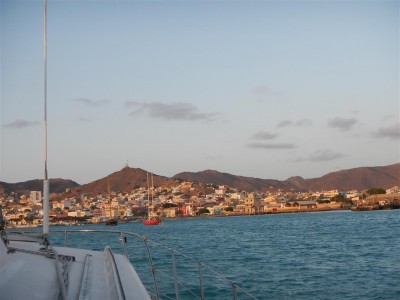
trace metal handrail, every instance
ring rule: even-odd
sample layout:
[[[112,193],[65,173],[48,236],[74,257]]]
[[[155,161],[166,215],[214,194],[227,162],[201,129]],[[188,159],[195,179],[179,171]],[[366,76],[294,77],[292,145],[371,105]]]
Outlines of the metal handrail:
[[[118,296],[118,299],[124,300],[126,299],[123,287],[121,281],[120,275],[117,267],[116,264],[115,258],[110,248],[107,246],[105,249],[105,253],[108,261],[111,265],[113,277],[115,284],[116,292]]]
[[[209,266],[205,264],[200,260],[184,254],[174,249],[151,240],[146,237],[133,232],[110,230],[82,229],[77,230],[71,229],[63,230],[57,229],[55,230],[50,230],[51,233],[64,233],[64,246],[68,246],[69,238],[68,240],[68,235],[72,233],[109,233],[118,235],[120,243],[124,251],[125,256],[129,261],[129,255],[126,244],[127,244],[127,237],[134,237],[143,242],[146,250],[149,262],[149,265],[152,277],[154,293],[153,295],[153,299],[160,299],[160,295],[159,288],[157,284],[157,274],[165,276],[173,280],[175,287],[175,299],[180,300],[180,291],[179,286],[184,287],[194,298],[204,299],[203,274],[203,270],[207,270],[219,279],[225,282],[229,286],[232,291],[232,299],[238,299],[238,291],[244,293],[248,298],[257,300],[258,299],[244,289],[240,287],[237,283],[227,278]],[[191,261],[197,265],[199,276],[199,281],[200,295],[196,295],[181,282],[179,281],[176,266],[176,254]],[[157,270],[153,260],[153,256],[150,248],[149,243],[172,253],[172,270],[173,274],[172,277],[161,270]],[[18,232],[22,232],[19,229]]]

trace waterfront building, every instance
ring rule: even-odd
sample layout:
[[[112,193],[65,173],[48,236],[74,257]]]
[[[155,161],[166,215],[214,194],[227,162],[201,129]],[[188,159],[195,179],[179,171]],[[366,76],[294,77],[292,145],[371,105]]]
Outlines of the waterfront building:
[[[257,214],[264,211],[264,206],[262,202],[262,199],[258,194],[254,193],[249,193],[246,198],[245,201],[245,213],[250,214]]]
[[[41,195],[41,191],[31,191],[29,196],[30,200],[34,202],[35,203],[37,203],[41,202],[42,197]]]
[[[371,195],[369,196],[363,201],[365,204],[372,205],[376,204],[383,205],[395,203],[399,203],[400,205],[400,193],[393,193],[391,194],[381,194]]]
[[[243,214],[241,213],[245,213],[246,209],[246,205],[244,204],[240,204],[236,205],[236,210],[237,212]]]
[[[331,198],[339,194],[339,191],[337,190],[332,190],[328,191],[323,191],[322,194],[324,198]]]
[[[169,207],[171,208],[167,208],[163,209],[163,217],[170,218],[175,218],[177,215],[178,208],[176,207]]]

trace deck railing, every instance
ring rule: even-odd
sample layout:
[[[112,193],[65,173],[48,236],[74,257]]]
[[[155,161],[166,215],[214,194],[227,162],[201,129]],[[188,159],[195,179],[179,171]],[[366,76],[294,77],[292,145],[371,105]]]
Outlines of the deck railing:
[[[239,292],[242,299],[257,299],[247,291],[239,286],[235,281],[230,280],[220,273],[216,271],[201,260],[181,253],[174,249],[148,239],[147,237],[133,232],[121,231],[81,229],[83,230],[50,230],[51,235],[55,233],[63,234],[63,240],[60,244],[66,247],[70,246],[71,236],[73,234],[85,233],[112,234],[118,237],[122,252],[134,266],[140,265],[144,267],[144,261],[142,256],[141,260],[141,264],[136,261],[130,253],[129,247],[132,247],[130,239],[133,238],[142,243],[146,253],[151,276],[150,280],[152,287],[149,286],[149,279],[146,284],[152,299],[172,299],[181,300],[182,298],[191,299],[206,299],[204,285],[205,272],[208,275],[207,279],[211,280],[215,283],[217,279],[220,284],[219,290],[224,289],[226,294],[223,298],[227,299],[229,294],[232,299],[237,300]],[[198,279],[198,284],[194,284],[186,280],[188,276],[179,271],[178,264],[178,259],[186,269],[196,270]],[[163,260],[157,259],[163,262],[156,265],[153,250],[157,249],[157,253],[164,255]],[[169,269],[165,263],[165,255],[169,255],[171,259]],[[166,282],[170,282],[174,288],[166,290]],[[210,298],[218,299],[221,297],[216,295]],[[143,274],[137,270],[143,281]],[[161,288],[159,283],[163,283]],[[197,285],[197,289],[192,287]],[[90,249],[94,251],[99,249]],[[186,260],[183,263],[182,259]]]

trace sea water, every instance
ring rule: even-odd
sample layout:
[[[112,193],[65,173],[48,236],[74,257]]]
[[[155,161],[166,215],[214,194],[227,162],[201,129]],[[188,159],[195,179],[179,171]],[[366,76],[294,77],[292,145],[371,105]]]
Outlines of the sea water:
[[[257,299],[400,299],[400,210],[386,211],[352,212],[346,211],[230,217],[217,217],[165,220],[162,226],[145,226],[141,223],[127,223],[112,227],[97,225],[82,226],[78,228],[118,230],[133,232],[147,236],[149,240],[157,243],[149,242],[157,272],[157,285],[162,299],[175,299],[175,286],[171,278],[175,276],[183,285],[178,287],[179,299],[198,299],[203,292],[205,299],[233,299],[232,281],[247,292],[237,290],[238,299],[252,299],[248,294]],[[128,248],[132,262],[147,288],[154,291],[148,260],[143,246],[133,238],[128,238]],[[95,237],[91,240],[86,237],[77,239],[77,246],[89,248],[101,239]],[[172,251],[166,250],[163,246],[174,249],[188,257],[175,256],[176,274],[173,271]],[[199,261],[204,288],[202,293],[199,287]],[[105,246],[97,243],[95,250],[102,250]],[[118,242],[110,242],[113,249],[118,246]],[[186,257],[197,258],[192,261]]]

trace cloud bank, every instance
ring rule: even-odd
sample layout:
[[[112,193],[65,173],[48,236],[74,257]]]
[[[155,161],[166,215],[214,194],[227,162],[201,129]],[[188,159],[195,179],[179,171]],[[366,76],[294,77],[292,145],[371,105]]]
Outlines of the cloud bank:
[[[129,114],[131,115],[146,114],[153,118],[157,118],[162,119],[168,121],[180,120],[191,121],[212,121],[215,119],[216,113],[206,113],[199,111],[197,107],[190,103],[182,102],[168,104],[159,102],[141,103],[137,102],[129,101],[125,103],[125,107],[130,107],[134,106],[138,108],[134,111]]]
[[[33,121],[18,120],[13,122],[8,123],[3,126],[4,128],[15,129],[21,129],[26,128],[31,126],[35,126],[41,123],[40,122],[34,121]]]
[[[313,153],[309,156],[310,161],[317,162],[325,161],[329,161],[337,159],[343,157],[344,155],[340,153],[337,153],[329,149],[326,149],[322,150],[318,150]]]
[[[400,123],[399,123],[392,125],[392,126],[380,128],[375,132],[374,131],[373,136],[380,138],[387,138],[396,139],[400,139]]]
[[[277,134],[275,134],[264,131],[262,131],[255,133],[252,137],[253,139],[264,140],[270,140],[275,138],[279,135]]]
[[[342,131],[348,131],[358,122],[357,119],[353,118],[342,118],[338,117],[328,121],[328,125],[329,127],[336,128]]]
[[[307,127],[312,125],[312,124],[311,120],[307,119],[303,119],[295,121],[288,120],[284,120],[278,123],[277,128],[292,127]]]
[[[259,149],[291,149],[295,148],[295,145],[291,143],[249,143],[246,145],[250,148]]]
[[[76,98],[75,101],[90,107],[99,107],[107,104],[111,102],[110,100],[94,100],[87,98]]]

